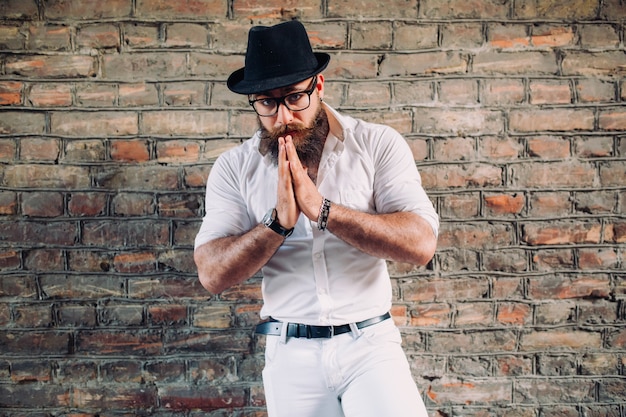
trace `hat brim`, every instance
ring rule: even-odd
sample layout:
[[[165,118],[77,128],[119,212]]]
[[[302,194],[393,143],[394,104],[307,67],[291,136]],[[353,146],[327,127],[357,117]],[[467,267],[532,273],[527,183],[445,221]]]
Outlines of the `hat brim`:
[[[290,74],[262,80],[244,80],[245,71],[245,67],[233,72],[229,77],[227,81],[227,85],[230,90],[239,94],[252,94],[264,92],[298,83],[319,73],[326,68],[330,60],[330,55],[326,53],[314,53],[318,63],[317,67],[312,71],[303,72]]]

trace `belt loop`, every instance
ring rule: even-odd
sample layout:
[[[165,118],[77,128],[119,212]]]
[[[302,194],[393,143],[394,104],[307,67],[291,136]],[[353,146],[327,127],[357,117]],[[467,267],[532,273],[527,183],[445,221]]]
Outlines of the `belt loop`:
[[[280,339],[280,343],[285,344],[286,344],[287,340],[287,336],[288,330],[287,332],[289,322],[282,322],[281,325]]]
[[[350,327],[353,338],[355,339],[359,338],[362,334],[363,333],[361,329],[359,329],[356,323],[352,322],[353,323],[349,323],[349,327]]]

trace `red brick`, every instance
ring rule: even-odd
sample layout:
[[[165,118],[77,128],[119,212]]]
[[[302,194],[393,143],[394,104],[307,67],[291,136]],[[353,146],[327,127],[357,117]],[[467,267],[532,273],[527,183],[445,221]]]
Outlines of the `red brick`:
[[[79,47],[84,47],[97,49],[110,48],[120,49],[120,33],[119,29],[116,25],[104,23],[102,24],[94,24],[78,27],[76,35],[76,42]]]
[[[63,160],[65,162],[87,162],[91,163],[106,160],[106,146],[103,140],[96,139],[92,140],[72,140],[66,142],[65,153]]]
[[[180,299],[184,298],[201,300],[205,301],[210,296],[202,286],[196,276],[183,279],[179,276],[172,275],[164,278],[150,278],[130,279],[128,285],[130,298],[147,298],[171,298]]]
[[[180,2],[172,2],[165,0],[138,0],[136,7],[136,16],[142,18],[161,19],[165,19],[169,18],[173,15],[180,19],[203,19],[201,20],[224,19],[227,15],[227,3],[217,0],[199,0]]]
[[[433,332],[429,338],[430,346],[436,346],[437,353],[469,353],[492,352],[511,352],[517,350],[517,333],[510,330],[502,330],[501,329],[478,332]]]
[[[7,105],[18,105],[22,103],[22,93],[24,85],[22,82],[14,81],[2,81],[0,84],[0,105],[4,106]]]
[[[477,53],[472,64],[472,72],[479,75],[490,75],[499,74],[516,76],[524,74],[529,75],[555,75],[558,70],[556,57],[552,53],[531,51],[517,52],[498,52],[490,50]]]
[[[99,193],[72,193],[68,200],[68,210],[70,215],[75,216],[82,216],[91,217],[105,214],[107,198],[105,194]]]
[[[46,17],[53,20],[61,19],[84,20],[131,17],[131,0],[114,0],[104,3],[97,0],[48,0],[46,6]]]
[[[409,325],[415,327],[449,327],[451,324],[453,312],[449,304],[441,303],[420,303],[411,310],[411,316],[409,321]]]
[[[603,187],[608,187],[615,186],[619,187],[624,185],[624,178],[626,178],[626,166],[623,162],[613,161],[600,165],[600,182]]]
[[[29,35],[26,42],[26,48],[30,50],[43,51],[65,51],[70,50],[71,46],[70,41],[71,32],[69,26],[53,25],[49,24],[45,25],[40,25],[34,24],[29,26]]]
[[[157,105],[159,104],[158,93],[155,84],[144,83],[126,84],[127,83],[119,85],[119,105],[122,107],[131,107]]]
[[[83,229],[82,239],[82,243],[89,246],[114,247],[122,247],[126,249],[148,245],[158,246],[167,245],[169,238],[169,228],[167,224],[138,220],[131,220],[129,221],[93,221],[85,222]]]
[[[44,192],[31,192],[22,194],[22,214],[29,217],[57,217],[63,215],[64,211],[64,197],[62,193]]]
[[[52,308],[48,305],[29,305],[27,306],[23,305],[14,307],[13,311],[14,323],[16,327],[33,329],[36,328],[50,328],[53,324]]]
[[[532,308],[528,304],[518,303],[503,303],[498,305],[496,320],[500,323],[507,325],[512,325],[521,326],[530,324],[532,320]]]
[[[584,103],[595,102],[604,102],[608,103],[616,101],[617,93],[617,87],[615,82],[610,82],[602,80],[592,79],[582,79],[576,81],[576,88],[579,101]]]
[[[475,4],[460,0],[450,0],[446,1],[434,0],[425,0],[420,3],[420,17],[443,19],[447,18],[450,19],[455,18],[459,19],[470,18],[484,18],[488,16],[491,18],[499,18],[503,19],[509,17],[509,6],[497,0],[489,0],[481,2],[480,7]]]
[[[564,47],[573,46],[576,40],[574,28],[570,26],[548,25],[541,25],[533,26],[532,30],[531,41],[534,46],[541,47]]]
[[[141,140],[115,140],[111,141],[111,158],[118,161],[137,162],[144,162],[150,160],[150,154],[149,143],[145,140]]]
[[[420,169],[424,186],[430,189],[437,188],[457,188],[462,187],[467,188],[476,187],[499,186],[502,182],[502,169],[496,166],[472,164],[470,165],[453,165],[425,166]]]
[[[441,198],[441,209],[439,214],[444,218],[461,218],[465,219],[479,216],[480,199],[478,194],[472,193],[469,194],[448,195]]]
[[[433,141],[433,150],[438,160],[443,162],[463,160],[476,160],[475,150],[476,146],[474,138],[451,138],[445,139],[437,139]]]
[[[619,262],[616,251],[609,249],[579,249],[579,258],[578,262],[581,269],[605,269],[609,268],[614,269],[618,267]]]
[[[486,270],[493,271],[513,272],[518,271],[524,271],[528,270],[528,257],[524,250],[520,250],[512,249],[508,250],[490,251],[483,253],[483,265]]]
[[[24,164],[10,167],[5,170],[4,184],[12,187],[39,188],[49,188],[66,189],[84,188],[88,186],[89,180],[88,168],[84,167],[77,167],[58,165],[44,165]]]
[[[18,245],[38,245],[45,244],[65,246],[71,246],[75,244],[77,232],[75,224],[63,222],[46,223],[26,222],[13,222],[9,223],[0,223],[0,235],[3,236],[3,242]]]
[[[575,155],[585,158],[602,157],[609,157],[615,154],[613,138],[608,136],[604,137],[599,137],[595,136],[593,137],[583,137],[574,139],[574,143]]]
[[[596,173],[595,168],[592,164],[571,162],[538,163],[524,163],[514,166],[511,173],[511,180],[514,185],[524,187],[536,187],[534,188],[560,186],[589,187],[593,186],[596,179]]]
[[[0,14],[6,19],[36,19],[38,15],[38,9],[36,0],[4,0],[0,6]]]
[[[79,77],[77,78],[91,77],[96,75],[96,62],[94,57],[83,55],[27,55],[23,56],[18,56],[8,57],[6,61],[6,74],[14,74],[26,77],[57,78]]]
[[[530,199],[529,213],[534,216],[543,217],[555,217],[559,218],[571,214],[572,206],[569,193],[565,192],[532,192]]]
[[[494,215],[521,214],[523,209],[525,208],[525,196],[522,194],[514,194],[512,195],[501,194],[497,195],[485,196],[485,202],[488,214]]]
[[[113,262],[116,272],[138,274],[152,272],[156,271],[156,258],[154,254],[149,252],[140,252],[136,253],[124,253],[115,255]]]
[[[89,331],[79,331],[76,337],[76,353],[95,355],[134,355],[138,354],[147,355],[153,355],[157,354],[161,351],[163,344],[160,336],[157,332],[145,331],[138,332],[116,331]]]
[[[530,103],[535,105],[540,104],[568,104],[572,102],[572,94],[570,88],[569,82],[565,81],[556,81],[548,80],[540,81],[532,80],[530,83]]]
[[[519,158],[524,152],[524,145],[516,138],[504,138],[492,136],[484,136],[478,139],[478,155],[491,160],[514,160]]]
[[[442,227],[440,230],[438,246],[440,249],[453,248],[466,248],[470,249],[487,248],[494,248],[500,246],[508,246],[513,239],[513,232],[508,226],[500,224],[491,224],[487,227],[477,224],[458,224]]]
[[[600,243],[602,226],[596,223],[581,223],[562,221],[556,221],[548,224],[544,223],[530,223],[522,226],[523,235],[521,240],[532,246],[539,245],[571,244],[574,243]]]
[[[97,316],[96,307],[92,305],[68,305],[62,304],[56,313],[58,321],[60,326],[81,327],[93,327],[97,325]]]
[[[465,302],[457,305],[455,313],[454,322],[455,327],[464,327],[480,325],[481,326],[488,326],[493,324],[494,320],[494,308],[492,304],[483,302],[479,303]]]
[[[539,331],[522,334],[520,347],[522,351],[533,351],[539,349],[567,350],[572,349],[599,349],[601,345],[602,339],[600,332],[559,329],[546,331]]]
[[[188,320],[188,310],[186,305],[176,304],[178,305],[166,304],[164,305],[152,305],[148,307],[148,315],[150,323],[154,325],[172,326],[186,324]]]
[[[138,133],[138,115],[133,112],[113,112],[107,111],[95,112],[73,111],[71,112],[55,112],[51,114],[51,129],[52,133],[57,134],[82,137],[95,135],[104,136],[113,136],[132,135]]]
[[[126,193],[120,192],[115,195],[112,200],[112,210],[114,214],[121,216],[137,216],[150,215],[155,213],[155,207],[154,198],[151,194],[133,193]]]
[[[563,71],[563,75],[569,76],[576,75],[581,75],[589,77],[596,77],[611,76],[626,65],[626,55],[623,51],[600,52],[572,51],[566,53],[563,59],[562,65]]]
[[[19,26],[10,24],[2,24],[0,27],[0,45],[3,49],[12,50],[19,50],[24,49],[24,46],[26,38],[26,34],[24,30]],[[0,3],[0,8],[8,3],[20,1],[18,0],[8,0],[3,3]],[[7,16],[3,9],[0,13],[3,17]],[[1,13],[4,11],[5,13]],[[31,0],[33,2],[35,1]]]
[[[87,83],[83,84],[81,83],[76,85],[76,104],[85,107],[102,107],[111,106],[116,102],[117,96],[117,87],[109,84],[99,84]]]
[[[544,159],[564,159],[570,157],[570,151],[571,145],[568,138],[555,137],[549,136],[540,136],[538,137],[532,137],[527,139],[528,147],[528,152],[530,156],[543,158]]]
[[[361,0],[357,3],[347,0],[339,0],[328,5],[328,16],[335,18],[353,18],[357,17],[362,18],[374,18],[383,16],[389,18],[400,18],[415,17],[417,10],[417,4],[416,0],[393,0],[388,3],[383,4],[374,0]],[[319,8],[319,2],[315,2],[314,5]]]
[[[21,332],[6,330],[0,333],[0,346],[3,346],[3,354],[23,354],[25,345],[28,347],[28,354],[33,356],[54,355],[67,355],[70,337],[70,333],[59,331],[37,330],[26,332]],[[39,401],[30,397],[34,394],[30,386],[28,398],[35,401]],[[55,403],[48,400],[40,404],[52,405]],[[29,402],[28,406],[34,406],[34,402]],[[0,402],[4,398],[0,393]],[[0,387],[6,387],[3,383]]]
[[[165,104],[173,106],[182,106],[201,105],[205,104],[206,85],[201,82],[179,82],[177,83],[167,83],[163,84],[163,95]]]
[[[522,19],[530,19],[534,18],[551,19],[576,20],[592,20],[596,17],[597,9],[597,4],[594,2],[590,2],[583,0],[577,0],[573,2],[565,3],[558,0],[547,0],[543,1],[531,0],[519,0],[514,5],[513,11],[515,18]]]
[[[467,59],[459,53],[429,52],[422,52],[414,55],[392,54],[387,56],[380,66],[380,76],[384,77],[399,76],[429,75],[436,74],[454,74],[465,73],[467,69]]]
[[[512,110],[510,116],[510,126],[512,130],[522,132],[545,131],[562,131],[585,130],[593,130],[595,117],[591,110],[583,109],[548,109],[546,110]]]
[[[113,410],[117,409],[136,410],[150,409],[157,406],[157,388],[153,386],[147,386],[144,384],[133,386],[99,386],[95,387],[83,386],[77,386],[73,388],[71,393],[72,401],[72,407],[76,408],[89,409],[91,408]]]
[[[27,384],[2,384],[0,387],[0,407],[16,409],[31,407],[37,408],[50,407],[70,407],[70,399],[69,388],[51,384]]]
[[[418,133],[467,135],[472,134],[498,134],[504,131],[504,119],[502,113],[498,111],[482,110],[472,110],[472,111],[441,108],[423,108],[415,116],[415,125]]]
[[[426,398],[436,404],[441,405],[486,404],[506,402],[511,401],[512,393],[512,383],[501,383],[479,380],[452,380],[447,378],[430,384],[426,393]]]
[[[11,270],[15,270],[19,269],[21,265],[21,261],[20,252],[13,250],[0,250],[0,270],[4,271]],[[2,288],[0,288],[0,296],[4,292]],[[3,279],[7,279],[7,277],[3,277]]]
[[[483,23],[470,23],[452,23],[444,24],[441,28],[441,46],[445,49],[456,49],[479,48],[484,44]]]
[[[154,135],[173,136],[194,135],[213,136],[226,135],[228,131],[228,118],[226,112],[220,111],[158,111],[154,112],[146,112],[143,114],[141,130],[143,134]]]
[[[125,81],[129,81],[160,79],[164,80],[184,77],[187,72],[187,68],[186,55],[179,52],[147,52],[145,53],[127,55],[115,54],[108,54],[103,57],[102,68],[103,77],[107,80]],[[141,78],[135,68],[141,68]]]
[[[7,191],[0,191],[0,215],[11,215],[16,213],[18,205],[17,200],[17,195],[15,192]]]
[[[157,160],[162,163],[179,163],[198,162],[200,155],[200,142],[185,140],[172,140],[170,141],[164,141],[158,142],[156,148]]]
[[[345,103],[350,106],[357,107],[379,106],[388,104],[391,100],[391,94],[389,86],[385,82],[384,84],[374,85],[365,84],[363,85],[355,84],[348,89],[348,94]]]
[[[532,258],[535,268],[540,271],[545,271],[569,269],[573,269],[575,265],[573,251],[570,249],[556,249],[552,250],[546,249],[544,250],[537,250]]]
[[[60,142],[58,139],[50,138],[23,138],[20,142],[20,156],[23,161],[55,161],[58,159],[60,152]]]
[[[124,167],[111,167],[103,169],[95,174],[95,182],[98,187],[110,190],[145,190],[176,190],[180,189],[178,173],[178,168],[155,166],[126,166]]]
[[[600,277],[596,278],[583,276],[579,277],[557,276],[545,276],[537,278],[531,278],[529,281],[529,295],[532,299],[536,299],[540,300],[545,299],[600,298],[608,298],[611,290],[609,279]]]
[[[506,49],[511,48],[521,48],[530,46],[530,37],[528,34],[528,27],[524,24],[512,24],[494,23],[488,25],[488,31],[487,40],[490,46],[494,48]]]
[[[123,278],[110,275],[82,275],[78,274],[65,276],[61,275],[45,275],[40,278],[42,290],[50,299],[74,299],[95,300],[108,297],[123,297]],[[84,253],[70,253],[70,266],[78,262],[82,263]],[[84,267],[83,269],[72,269],[79,271],[85,271]]]
[[[564,402],[581,401],[586,402],[593,401],[595,389],[593,381],[577,380],[564,380],[553,378],[548,379],[532,379],[521,381],[515,387],[513,395],[522,403],[531,404],[541,403],[553,401],[558,398],[559,400]],[[571,407],[571,411],[565,411],[559,407],[553,415],[557,415],[565,417],[575,417],[578,413],[575,407]]]
[[[438,41],[438,26],[435,24],[415,24],[409,21],[410,22],[395,22],[393,37],[393,45],[395,50],[411,50],[436,48]]]
[[[46,127],[45,118],[45,114],[37,112],[6,111],[1,113],[2,117],[0,117],[0,134],[44,134]]]
[[[599,115],[599,128],[602,130],[622,130],[626,129],[626,111],[617,107],[616,109],[612,109],[602,110]]]
[[[237,408],[247,405],[247,395],[245,389],[241,387],[217,387],[205,386],[201,387],[193,386],[185,386],[181,387],[173,386],[159,388],[158,393],[160,402],[165,405],[165,409],[178,410],[183,410],[194,409],[206,411]]]
[[[460,106],[469,105],[474,105],[478,103],[478,85],[476,81],[472,80],[446,80],[439,83],[439,101],[447,105],[462,105]]]
[[[192,274],[196,275],[197,269],[193,259],[193,251],[189,249],[178,248],[159,253],[158,260],[159,265],[163,270],[174,271]]]
[[[420,301],[435,302],[444,301],[481,299],[487,295],[489,287],[489,283],[483,279],[461,278],[453,279],[447,278],[442,280],[431,280],[424,282],[420,282],[419,287],[413,286],[402,286],[403,297],[404,301]]]

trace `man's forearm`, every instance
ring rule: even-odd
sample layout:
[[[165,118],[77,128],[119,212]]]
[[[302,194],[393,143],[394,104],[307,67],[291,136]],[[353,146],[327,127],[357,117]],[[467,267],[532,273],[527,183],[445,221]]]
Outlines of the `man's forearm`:
[[[353,210],[337,204],[332,204],[330,211],[327,230],[354,247],[372,256],[399,262],[406,262],[418,265],[424,265],[430,261],[436,249],[436,238],[429,224],[417,214],[406,212],[401,212],[385,214],[369,214]]]
[[[197,266],[200,282],[210,293],[217,294],[251,277],[265,265],[284,241],[283,237],[261,224],[241,235],[219,238],[208,242],[198,247],[194,252],[194,259]]]

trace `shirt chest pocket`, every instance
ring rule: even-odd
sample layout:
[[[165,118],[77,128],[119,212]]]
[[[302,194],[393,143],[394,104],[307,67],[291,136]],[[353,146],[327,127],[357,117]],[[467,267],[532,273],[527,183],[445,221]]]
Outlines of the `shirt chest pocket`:
[[[374,202],[373,190],[369,188],[363,188],[357,189],[351,188],[353,189],[347,189],[339,190],[339,203],[347,207],[357,210],[371,213],[375,211]]]

